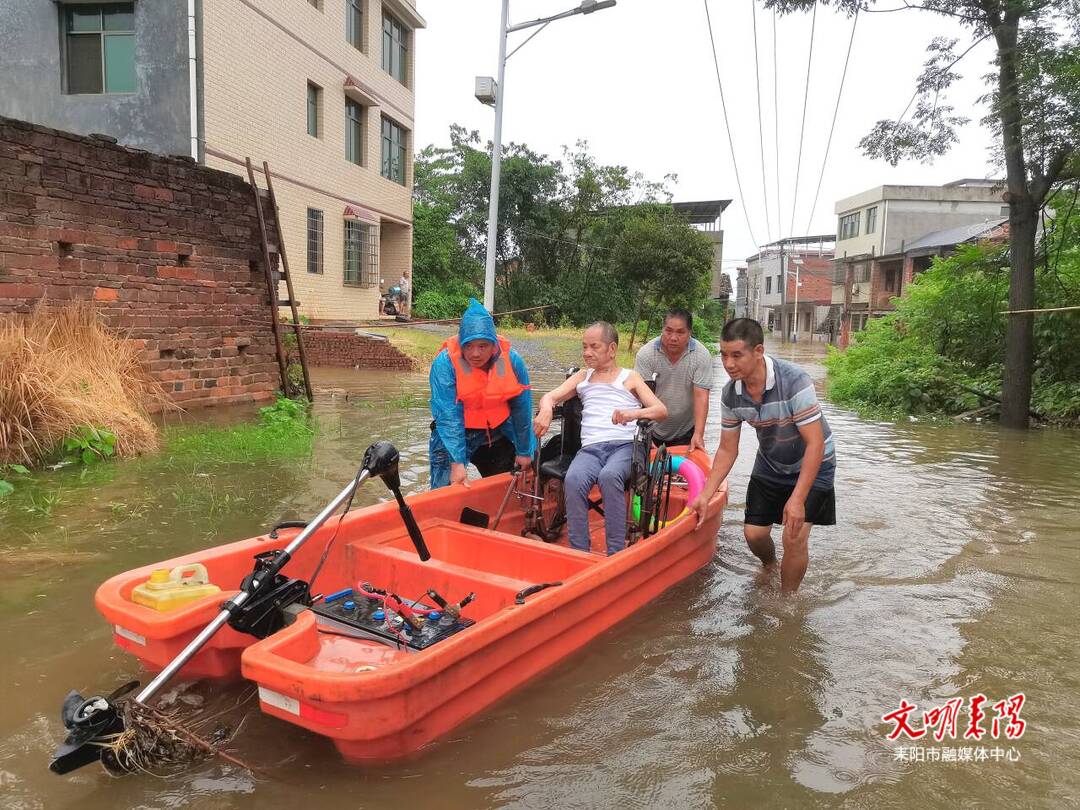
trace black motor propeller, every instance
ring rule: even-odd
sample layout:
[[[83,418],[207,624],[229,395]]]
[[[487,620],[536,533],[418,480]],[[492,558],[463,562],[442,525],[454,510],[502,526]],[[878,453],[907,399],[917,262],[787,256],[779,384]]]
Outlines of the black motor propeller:
[[[62,704],[61,719],[68,732],[67,737],[54,753],[50,768],[54,773],[64,774],[98,760],[101,755],[102,746],[124,730],[124,722],[116,701],[139,685],[139,681],[131,681],[107,696],[95,696],[85,698],[75,690],[70,691]]]

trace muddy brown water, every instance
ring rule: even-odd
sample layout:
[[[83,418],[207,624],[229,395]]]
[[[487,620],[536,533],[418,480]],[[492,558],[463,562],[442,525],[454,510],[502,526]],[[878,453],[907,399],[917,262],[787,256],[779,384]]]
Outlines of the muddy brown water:
[[[36,499],[14,498],[0,508],[0,684],[0,806],[7,808],[286,808],[313,802],[336,807],[482,808],[491,807],[1067,807],[1080,803],[1080,647],[1080,553],[1080,432],[1048,429],[1016,434],[993,426],[871,422],[827,405],[838,447],[838,527],[813,530],[808,578],[796,599],[781,599],[745,547],[738,522],[755,443],[747,432],[714,562],[550,672],[411,760],[383,768],[353,769],[322,739],[250,709],[231,750],[274,774],[264,779],[220,762],[205,762],[179,776],[110,778],[95,766],[61,778],[46,771],[50,752],[62,734],[57,709],[68,688],[102,692],[140,673],[131,659],[111,645],[110,630],[91,607],[95,587],[112,573],[260,531],[280,518],[310,516],[341,489],[372,439],[390,438],[402,452],[405,487],[425,487],[428,412],[400,397],[427,388],[424,376],[319,370],[319,432],[310,460],[254,465],[172,464],[158,458],[108,466],[81,477],[75,470],[52,473],[32,487]],[[901,762],[880,718],[906,698],[923,709],[982,692],[994,701],[1024,691],[1026,732],[1017,740],[907,742],[905,748],[986,748],[987,762]],[[777,348],[823,378],[819,347]],[[196,684],[191,694],[229,701],[241,695],[241,688]],[[546,356],[537,359],[537,389],[558,381],[557,362]],[[372,486],[360,494],[364,504],[385,496]],[[707,434],[711,448],[719,437],[715,418]],[[992,758],[997,747],[1020,759]]]

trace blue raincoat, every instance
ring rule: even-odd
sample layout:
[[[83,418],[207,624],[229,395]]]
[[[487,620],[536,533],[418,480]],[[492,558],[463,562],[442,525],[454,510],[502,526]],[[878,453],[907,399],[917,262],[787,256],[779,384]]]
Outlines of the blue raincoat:
[[[530,389],[509,400],[510,417],[491,431],[465,428],[463,405],[457,399],[456,377],[452,362],[445,348],[436,357],[431,366],[429,378],[431,392],[430,403],[434,426],[429,443],[431,489],[448,485],[451,463],[468,464],[476,450],[500,434],[514,443],[515,455],[533,456],[537,441],[532,429],[532,399]],[[495,343],[499,351],[493,318],[476,299],[471,299],[460,323],[458,337],[461,347],[478,338]],[[527,367],[518,353],[510,349],[510,363],[521,385],[530,385]]]

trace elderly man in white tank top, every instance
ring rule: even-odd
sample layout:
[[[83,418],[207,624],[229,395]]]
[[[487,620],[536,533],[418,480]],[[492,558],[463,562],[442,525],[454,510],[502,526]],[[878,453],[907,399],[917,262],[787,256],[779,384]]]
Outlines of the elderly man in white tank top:
[[[557,388],[542,397],[534,425],[538,437],[543,437],[550,425],[554,406],[577,394],[583,405],[581,438],[582,446],[569,468],[565,481],[566,510],[571,547],[588,552],[591,546],[588,523],[588,494],[598,482],[603,499],[607,554],[613,554],[624,549],[627,529],[625,487],[631,471],[632,445],[638,419],[661,421],[667,417],[667,409],[635,371],[618,367],[616,360],[619,339],[617,331],[610,323],[598,322],[587,329],[583,336],[583,358],[586,368],[574,374]]]

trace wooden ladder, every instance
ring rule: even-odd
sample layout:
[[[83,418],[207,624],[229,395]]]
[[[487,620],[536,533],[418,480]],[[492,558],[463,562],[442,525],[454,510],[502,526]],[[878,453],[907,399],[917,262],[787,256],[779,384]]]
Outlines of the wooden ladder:
[[[279,307],[289,305],[292,320],[285,325],[291,326],[295,335],[307,399],[313,402],[313,391],[309,374],[304,339],[297,306],[300,302],[296,300],[285,247],[279,211],[273,189],[271,175],[267,162],[263,161],[263,170],[267,185],[267,194],[274,216],[283,276],[286,282],[288,299],[284,301],[278,300],[277,283],[271,269],[270,248],[262,205],[262,192],[256,183],[251,158],[245,159],[250,184],[254,193],[259,225],[264,270],[269,292],[269,300],[271,311],[271,323],[283,393],[289,396],[288,362],[282,339],[279,318]]]

